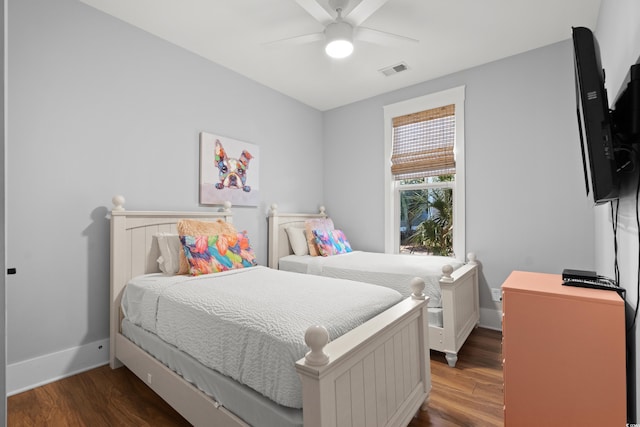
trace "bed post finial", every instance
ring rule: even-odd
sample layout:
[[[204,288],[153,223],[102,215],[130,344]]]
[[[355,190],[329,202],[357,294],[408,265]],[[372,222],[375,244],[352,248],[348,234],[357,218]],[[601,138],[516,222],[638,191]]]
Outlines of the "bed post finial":
[[[477,263],[477,257],[475,253],[473,252],[469,252],[467,256],[468,260],[469,260],[469,264],[476,265]]]
[[[324,352],[324,348],[329,341],[329,335],[327,330],[324,326],[318,325],[308,327],[305,333],[305,342],[311,350],[305,356],[306,364],[313,366],[322,366],[328,364],[329,360],[329,356]]]
[[[230,212],[231,210],[232,203],[229,201],[224,201],[222,205],[221,211],[226,212]]]
[[[423,279],[419,277],[414,277],[410,283],[410,287],[412,291],[411,295],[412,299],[420,300],[424,300],[426,296],[424,293],[425,283]]]
[[[453,283],[453,279],[451,275],[453,271],[453,267],[451,265],[447,264],[442,267],[442,276],[440,280],[441,282],[452,283]]]
[[[278,205],[276,203],[272,203],[270,207],[270,213],[269,211],[270,216],[274,216],[278,214],[277,213]]]
[[[325,205],[324,207],[323,205],[319,207],[319,212],[321,215],[325,215],[326,217],[326,210]]]
[[[124,209],[125,198],[121,195],[116,195],[112,197],[112,202],[114,206],[112,209],[114,211],[123,211]]]

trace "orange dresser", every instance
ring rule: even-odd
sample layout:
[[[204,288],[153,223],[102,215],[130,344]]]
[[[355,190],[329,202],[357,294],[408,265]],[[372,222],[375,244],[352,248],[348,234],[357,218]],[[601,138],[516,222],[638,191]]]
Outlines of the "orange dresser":
[[[624,301],[616,292],[564,286],[560,275],[513,271],[502,286],[503,300],[503,331],[504,417],[506,427],[547,426],[626,426],[626,396],[625,315]]]

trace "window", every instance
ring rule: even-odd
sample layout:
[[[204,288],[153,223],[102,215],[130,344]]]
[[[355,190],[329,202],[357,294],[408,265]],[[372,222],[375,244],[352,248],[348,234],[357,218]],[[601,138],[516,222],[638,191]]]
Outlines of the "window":
[[[464,201],[464,86],[386,106],[384,110],[385,124],[385,251],[390,253],[409,252],[417,251],[441,255],[453,254],[463,260],[465,255]]]

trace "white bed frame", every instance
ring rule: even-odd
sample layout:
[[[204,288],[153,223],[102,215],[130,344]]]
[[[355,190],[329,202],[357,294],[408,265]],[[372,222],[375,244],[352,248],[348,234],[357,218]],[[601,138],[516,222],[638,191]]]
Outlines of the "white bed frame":
[[[424,282],[418,280],[412,283],[413,295],[339,338],[327,344],[328,336],[324,327],[313,325],[306,331],[305,340],[311,351],[295,365],[302,383],[304,427],[367,426],[406,426],[420,409],[426,410],[426,401],[432,385],[428,351],[427,314],[427,300],[423,294]],[[124,211],[124,197],[115,196],[111,218],[110,366],[114,369],[124,364],[194,426],[248,426],[241,418],[242,414],[234,414],[162,364],[122,335],[120,330],[121,316],[120,305],[122,294],[128,280],[138,275],[159,271],[156,260],[159,254],[154,235],[159,232],[175,232],[178,219],[189,218],[212,221],[220,218],[231,222],[230,203],[221,212],[180,212]]]
[[[442,326],[429,325],[429,344],[431,349],[445,353],[446,359],[450,367],[455,367],[458,358],[457,354],[469,335],[479,322],[478,264],[475,254],[468,253],[468,262],[461,267],[454,271],[450,265],[444,266],[440,280],[443,313]],[[268,266],[277,269],[279,259],[285,256],[293,254],[285,229],[289,227],[295,227],[304,228],[304,221],[308,219],[327,218],[326,210],[322,206],[317,214],[301,213],[279,213],[277,204],[273,204],[269,212],[268,247]]]

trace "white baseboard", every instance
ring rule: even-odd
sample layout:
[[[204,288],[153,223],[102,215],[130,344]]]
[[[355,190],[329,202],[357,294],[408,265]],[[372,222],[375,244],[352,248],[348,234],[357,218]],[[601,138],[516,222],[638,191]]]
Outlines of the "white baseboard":
[[[108,363],[109,353],[109,338],[80,346],[41,356],[31,359],[7,365],[6,372],[6,391],[9,396],[94,368]]]
[[[480,326],[486,328],[501,331],[502,329],[502,313],[501,309],[497,310],[493,309],[480,308],[480,318],[479,322]]]

